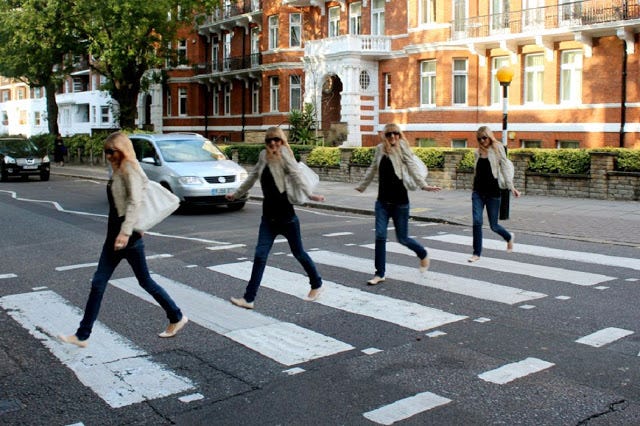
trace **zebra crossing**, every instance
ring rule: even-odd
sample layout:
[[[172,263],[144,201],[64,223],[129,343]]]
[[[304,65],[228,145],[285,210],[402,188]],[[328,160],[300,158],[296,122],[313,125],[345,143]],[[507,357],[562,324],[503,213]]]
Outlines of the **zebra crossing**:
[[[173,395],[188,401],[199,388],[195,380],[172,371],[152,358],[127,337],[113,331],[98,320],[88,349],[80,349],[58,342],[54,336],[70,324],[78,324],[82,310],[45,286],[30,292],[0,297],[0,307],[42,344],[85,385],[112,407],[116,408]],[[358,350],[373,357],[379,350],[349,342],[292,322],[235,307],[224,298],[196,288],[174,276],[152,275],[169,293],[194,324],[234,342],[259,356],[267,358],[288,369],[288,374],[303,372],[305,363]],[[307,278],[304,274],[283,269],[273,259],[265,271],[261,287],[296,303],[313,303],[328,312],[346,312],[362,321],[381,321],[407,330],[445,334],[437,330],[455,324],[472,327],[489,319],[469,320],[474,314],[456,306],[448,311],[428,305],[428,297],[418,302],[372,292],[363,283],[323,281],[324,292],[316,302],[304,302]],[[613,282],[619,277],[581,270],[581,263],[597,264],[607,267],[640,270],[640,262],[636,259],[559,249],[517,243],[515,252],[534,256],[551,264],[555,258],[575,263],[575,270],[490,256],[492,250],[504,250],[504,242],[485,238],[484,247],[488,255],[472,265],[466,262],[471,239],[466,235],[440,234],[424,237],[427,241],[465,247],[459,252],[428,247],[430,258],[434,261],[508,274],[531,277],[561,285],[568,284],[577,289]],[[439,291],[469,300],[497,303],[509,307],[547,298],[548,294],[518,286],[507,285],[434,271],[420,273],[413,253],[395,242],[387,242],[388,253],[413,256],[414,266],[387,262],[387,278],[419,287],[424,292]],[[379,424],[390,424],[451,403],[453,399],[426,390],[361,413],[366,419]],[[308,252],[319,267],[369,276],[373,269],[373,244],[348,244],[344,251],[312,250]],[[556,367],[553,361],[531,357],[515,360],[477,374],[478,379],[498,385],[503,385]],[[575,336],[574,343],[600,348],[633,335],[635,331],[612,326],[581,336]],[[253,262],[240,259],[206,266],[206,272],[221,280],[230,278],[245,282],[249,279]],[[137,283],[135,276],[111,280],[112,285],[146,303],[156,303]],[[56,270],[63,273],[95,264],[61,265]],[[349,239],[350,232],[335,232],[324,237]],[[149,258],[159,261],[172,258],[169,253]],[[15,274],[0,274],[0,278],[14,278]],[[227,244],[231,248],[243,247],[236,244]]]

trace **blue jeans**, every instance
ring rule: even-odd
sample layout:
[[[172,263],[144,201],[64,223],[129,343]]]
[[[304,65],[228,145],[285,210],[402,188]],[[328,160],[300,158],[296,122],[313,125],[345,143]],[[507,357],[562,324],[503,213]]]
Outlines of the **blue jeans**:
[[[298,217],[294,216],[289,222],[281,223],[274,223],[262,217],[259,228],[258,241],[255,250],[254,259],[251,276],[245,291],[244,298],[247,302],[253,302],[255,298],[262,279],[267,260],[275,239],[277,235],[282,235],[287,239],[290,248],[293,255],[303,267],[308,277],[312,289],[319,289],[322,285],[322,279],[318,272],[314,263],[310,257],[304,250],[301,239],[300,223]]]
[[[400,205],[391,203],[384,203],[377,200],[375,204],[375,275],[381,277],[385,277],[387,228],[389,221],[392,217],[398,242],[413,251],[421,260],[428,256],[425,248],[416,241],[408,236],[409,204],[404,204]]]
[[[139,240],[122,250],[114,251],[112,240],[104,243],[97,269],[91,283],[91,290],[85,308],[84,315],[76,334],[79,340],[85,340],[89,338],[93,325],[97,318],[102,300],[107,284],[115,269],[122,259],[126,259],[132,268],[140,286],[150,294],[154,299],[165,311],[170,322],[174,323],[182,320],[182,314],[180,310],[164,289],[151,278],[146,262],[143,239]]]
[[[473,191],[472,196],[472,209],[473,231],[473,255],[481,256],[482,248],[482,240],[483,212],[486,205],[487,214],[491,230],[499,235],[506,241],[511,241],[511,234],[503,227],[498,222],[501,199],[500,197],[492,197]]]

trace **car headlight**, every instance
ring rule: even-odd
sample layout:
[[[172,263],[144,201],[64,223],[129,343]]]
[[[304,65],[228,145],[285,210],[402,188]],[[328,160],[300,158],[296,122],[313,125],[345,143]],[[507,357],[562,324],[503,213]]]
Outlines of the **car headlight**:
[[[42,157],[42,162],[45,163],[49,163],[50,161],[50,157],[49,159],[48,155],[46,155]]]
[[[13,157],[7,156],[5,154],[4,159],[5,164],[16,164],[16,161]]]
[[[247,179],[248,175],[248,174],[245,170],[244,172],[240,172],[238,175],[238,182],[242,182]]]
[[[196,176],[183,176],[178,179],[179,183],[183,185],[198,185],[205,184],[206,182],[203,178]]]

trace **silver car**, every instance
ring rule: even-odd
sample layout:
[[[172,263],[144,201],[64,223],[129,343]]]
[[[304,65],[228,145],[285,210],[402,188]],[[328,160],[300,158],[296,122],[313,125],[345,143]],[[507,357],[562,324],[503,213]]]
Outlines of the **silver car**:
[[[248,175],[245,169],[233,161],[228,159],[222,151],[209,140],[198,134],[186,133],[168,133],[166,134],[133,134],[129,136],[133,144],[137,158],[148,177],[166,187],[179,197],[182,204],[193,205],[226,205],[233,210],[239,210],[245,205],[248,195],[230,202],[226,199],[224,195],[235,192]]]

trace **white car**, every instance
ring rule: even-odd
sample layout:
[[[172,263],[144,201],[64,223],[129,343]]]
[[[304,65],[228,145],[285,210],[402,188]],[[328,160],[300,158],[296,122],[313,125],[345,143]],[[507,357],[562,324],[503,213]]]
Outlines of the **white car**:
[[[238,210],[244,206],[249,194],[232,202],[226,199],[225,195],[235,192],[248,175],[245,169],[227,157],[214,143],[198,134],[190,133],[167,133],[165,134],[133,134],[129,135],[134,147],[137,158],[148,177],[164,186],[178,196],[182,204],[193,205],[226,205],[229,209]]]

